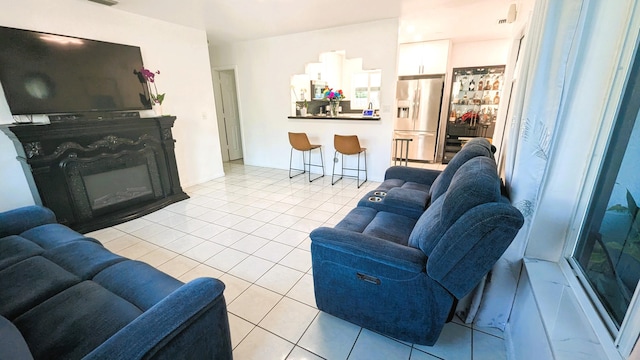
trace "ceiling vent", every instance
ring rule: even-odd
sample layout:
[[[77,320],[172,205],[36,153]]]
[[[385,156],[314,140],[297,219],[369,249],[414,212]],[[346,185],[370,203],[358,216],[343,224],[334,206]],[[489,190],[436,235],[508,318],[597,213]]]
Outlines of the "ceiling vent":
[[[516,4],[512,3],[509,7],[508,11],[507,16],[506,18],[498,20],[498,24],[503,24],[510,23],[508,24],[515,22],[517,14]]]
[[[112,6],[118,4],[118,1],[114,0],[88,0],[90,1],[101,4],[109,6]]]

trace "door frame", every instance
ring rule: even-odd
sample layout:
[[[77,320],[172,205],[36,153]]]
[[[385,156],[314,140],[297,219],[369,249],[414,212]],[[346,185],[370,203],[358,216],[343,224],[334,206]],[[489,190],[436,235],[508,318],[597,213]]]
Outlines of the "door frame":
[[[241,100],[238,95],[240,92],[240,86],[238,80],[238,70],[237,65],[230,65],[228,66],[221,66],[212,68],[212,79],[214,87],[214,92],[216,111],[216,119],[219,132],[221,130],[220,122],[222,118],[222,101],[219,88],[220,84],[219,77],[219,73],[223,71],[232,71],[234,76],[235,88],[233,92],[235,95],[237,107],[238,121],[240,124],[240,140],[243,156],[243,160],[246,155],[246,152],[244,140],[245,137],[242,110]],[[221,147],[220,149],[223,162],[229,161],[229,155],[227,150],[226,157]],[[220,139],[221,134],[219,133],[219,139]],[[223,125],[222,128],[226,128]]]

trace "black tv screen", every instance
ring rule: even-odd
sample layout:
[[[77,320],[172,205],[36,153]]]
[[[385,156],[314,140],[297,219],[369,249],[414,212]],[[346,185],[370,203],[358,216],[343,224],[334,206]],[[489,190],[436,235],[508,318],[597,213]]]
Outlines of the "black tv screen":
[[[59,114],[97,112],[142,110],[151,108],[147,88],[137,73],[143,66],[140,47],[12,28],[0,27],[0,81],[12,115],[46,114]]]

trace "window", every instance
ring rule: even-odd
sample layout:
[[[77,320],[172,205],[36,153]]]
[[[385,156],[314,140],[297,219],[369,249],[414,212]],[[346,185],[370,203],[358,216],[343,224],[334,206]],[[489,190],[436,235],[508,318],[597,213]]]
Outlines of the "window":
[[[640,174],[638,167],[640,163],[640,122],[639,118],[640,98],[632,96],[640,79],[637,58],[631,72],[603,161],[589,205],[586,217],[571,262],[579,271],[579,276],[614,337],[618,337],[624,320],[633,310],[632,298],[637,287],[640,276]]]
[[[373,109],[380,109],[380,94],[381,72],[380,70],[372,70],[374,71],[369,71],[353,74],[352,79],[352,94],[351,109],[367,109],[371,103]]]

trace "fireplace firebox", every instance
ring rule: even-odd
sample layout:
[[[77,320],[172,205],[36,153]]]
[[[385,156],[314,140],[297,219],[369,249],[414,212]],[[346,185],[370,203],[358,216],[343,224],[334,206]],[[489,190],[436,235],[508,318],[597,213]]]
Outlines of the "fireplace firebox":
[[[5,126],[3,130],[13,141],[37,202],[53,210],[60,222],[82,233],[113,225],[147,214],[177,201],[188,198],[181,187],[174,152],[174,141],[171,129],[176,117],[165,116],[154,118],[121,117],[116,119],[67,121],[43,125],[30,124]]]

